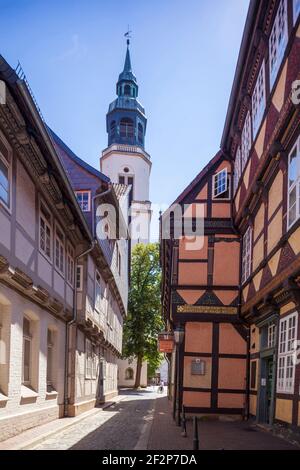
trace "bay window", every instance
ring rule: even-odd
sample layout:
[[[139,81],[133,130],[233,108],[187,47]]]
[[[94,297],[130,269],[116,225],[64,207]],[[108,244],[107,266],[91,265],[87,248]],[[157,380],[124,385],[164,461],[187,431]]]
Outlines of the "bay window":
[[[289,155],[288,182],[288,228],[290,228],[300,216],[300,158],[300,136],[299,136]]]
[[[285,318],[280,320],[278,353],[278,362],[277,385],[277,391],[283,393],[294,393],[295,369],[295,342],[297,338],[297,332],[298,314],[295,312]]]
[[[270,37],[269,42],[269,52],[270,74],[270,88],[272,88],[274,84],[281,64],[283,59],[288,40],[288,33],[287,10],[287,0],[281,0],[276,15]]]

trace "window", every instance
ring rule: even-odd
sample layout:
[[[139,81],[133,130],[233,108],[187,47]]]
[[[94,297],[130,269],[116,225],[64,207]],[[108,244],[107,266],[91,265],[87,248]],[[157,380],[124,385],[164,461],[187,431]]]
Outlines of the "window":
[[[71,285],[72,287],[74,284],[74,257],[75,255],[73,247],[69,244],[67,246],[67,280]]]
[[[300,13],[300,0],[293,0],[293,13],[294,25],[295,25],[297,20]]]
[[[31,323],[28,318],[24,317],[23,322],[23,356],[22,379],[22,383],[25,385],[30,385],[31,377],[31,364],[32,344]]]
[[[92,378],[92,345],[90,340],[86,339],[86,346],[85,365],[85,377],[88,378]]]
[[[120,184],[124,184],[130,186],[131,186],[131,188],[129,196],[129,205],[130,205],[133,199],[134,183],[134,177],[127,174],[123,175],[119,175],[119,182]],[[127,171],[126,173],[128,173]],[[124,170],[125,172],[125,169]],[[128,170],[129,172],[129,169]]]
[[[84,266],[80,265],[78,267],[77,265],[76,276],[76,287],[77,291],[82,291],[83,289],[83,267]]]
[[[249,277],[251,273],[251,260],[252,252],[251,254],[252,248],[252,229],[253,228],[249,227],[246,232],[243,238],[242,257],[242,283],[245,283],[246,281]]]
[[[121,256],[118,244],[116,244],[116,262],[119,275],[121,275]]]
[[[257,366],[257,361],[252,361],[251,364],[251,380],[250,387],[251,389],[255,389],[256,388],[256,384]]]
[[[10,208],[10,187],[11,175],[10,168],[9,164],[0,151],[0,201],[8,208]]]
[[[64,254],[65,256],[64,249],[64,236],[61,230],[57,227],[56,226],[55,239],[55,265],[58,270],[62,273],[64,272]]]
[[[300,216],[300,200],[299,202],[300,194],[300,135],[291,151],[289,156],[288,185],[288,227],[289,229]]]
[[[267,346],[268,348],[272,348],[275,346],[276,340],[276,327],[275,323],[271,323],[268,325],[267,334]]]
[[[53,376],[54,372],[54,355],[55,337],[55,333],[53,330],[49,329],[47,331],[47,385],[47,391],[50,392],[54,390]]]
[[[97,358],[96,349],[89,339],[86,339],[86,345],[85,366],[85,377],[88,379],[96,378],[97,376]]]
[[[40,208],[40,249],[43,254],[47,256],[50,260],[52,255],[51,250],[52,230],[51,225],[51,214],[46,208],[43,203],[41,203]]]
[[[131,95],[131,89],[130,84],[129,86],[128,84],[124,86],[124,95],[129,96]]]
[[[112,121],[110,125],[111,137],[115,137],[116,133],[116,121]]]
[[[103,295],[102,296],[102,291],[101,278],[98,272],[96,272],[95,283],[95,308],[98,312],[99,314],[101,311],[101,303]]]
[[[229,197],[229,180],[226,168],[221,171],[215,175],[213,177],[213,198],[216,199],[228,199]]]
[[[77,191],[75,192],[77,200],[83,212],[90,212],[91,208],[91,192],[86,190],[84,191]]]
[[[134,378],[134,372],[132,368],[127,368],[125,372],[125,380],[133,380]]]
[[[241,139],[241,157],[242,171],[243,171],[246,165],[248,160],[252,142],[251,139],[251,119],[249,111],[248,113],[245,120],[245,121]]]
[[[139,123],[138,126],[138,141],[141,143],[143,143],[143,127],[141,123]]]
[[[255,138],[262,120],[266,105],[266,98],[265,75],[265,62],[263,61],[257,80],[254,90],[252,98],[252,112],[253,134],[253,138]]]
[[[269,51],[270,73],[270,89],[272,89],[276,79],[278,71],[280,67],[288,40],[288,34],[287,11],[287,0],[281,0],[278,9],[274,22],[269,41]]]
[[[295,347],[294,343],[297,337],[297,313],[293,313],[280,321],[279,339],[278,364],[277,391],[283,393],[294,393],[295,366],[294,357]]]
[[[133,121],[129,118],[123,118],[120,122],[120,133],[121,137],[126,138],[133,138],[134,136],[134,130]]]
[[[239,147],[236,154],[234,169],[234,192],[236,192],[239,182],[241,175],[241,156],[240,147]]]

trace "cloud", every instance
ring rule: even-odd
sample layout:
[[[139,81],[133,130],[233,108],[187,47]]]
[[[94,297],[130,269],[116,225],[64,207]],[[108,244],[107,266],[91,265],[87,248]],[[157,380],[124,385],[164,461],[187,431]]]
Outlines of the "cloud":
[[[69,48],[62,52],[54,58],[54,61],[63,61],[69,59],[80,59],[86,55],[87,51],[87,50],[86,46],[81,43],[78,34],[73,34],[71,40],[71,45]]]

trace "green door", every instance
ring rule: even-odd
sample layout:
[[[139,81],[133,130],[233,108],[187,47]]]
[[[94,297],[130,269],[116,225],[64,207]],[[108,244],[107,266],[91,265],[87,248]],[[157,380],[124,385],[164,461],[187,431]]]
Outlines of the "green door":
[[[266,399],[267,401],[266,406],[267,410],[267,414],[266,418],[268,423],[270,422],[270,418],[272,414],[272,406],[273,390],[274,370],[274,364],[273,357],[267,360],[266,369]]]

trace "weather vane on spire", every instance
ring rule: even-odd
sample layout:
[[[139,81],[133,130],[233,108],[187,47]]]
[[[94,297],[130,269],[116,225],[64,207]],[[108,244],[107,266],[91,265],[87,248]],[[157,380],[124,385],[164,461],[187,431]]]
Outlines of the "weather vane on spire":
[[[132,31],[130,31],[130,28],[128,24],[127,32],[123,35],[127,38],[127,45],[128,47],[130,43],[131,35]]]

